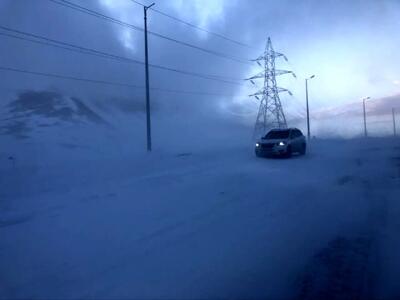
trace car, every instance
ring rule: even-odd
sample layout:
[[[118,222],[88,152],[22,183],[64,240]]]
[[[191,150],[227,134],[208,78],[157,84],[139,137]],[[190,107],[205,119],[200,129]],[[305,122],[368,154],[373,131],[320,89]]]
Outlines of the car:
[[[305,155],[307,146],[305,138],[303,134],[299,129],[295,128],[287,128],[285,129],[273,129],[269,131],[266,135],[256,142],[255,147],[255,152],[256,156],[260,157],[273,156],[280,156],[291,157],[293,153],[298,153],[301,155]]]

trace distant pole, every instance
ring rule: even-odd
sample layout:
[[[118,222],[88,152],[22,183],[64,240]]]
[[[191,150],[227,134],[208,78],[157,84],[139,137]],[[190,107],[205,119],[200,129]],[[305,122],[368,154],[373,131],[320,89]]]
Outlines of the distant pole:
[[[309,80],[315,77],[315,75],[313,75],[310,77],[305,79],[306,93],[306,103],[307,121],[307,137],[309,141],[310,139],[310,124],[309,111],[309,107],[308,90],[308,80]]]
[[[150,102],[149,81],[149,74],[148,53],[148,48],[147,27],[147,10],[155,4],[156,3],[154,3],[149,6],[144,6],[144,16],[145,48],[145,66],[146,88],[146,110],[147,132],[147,152],[151,152],[152,148],[151,141],[151,123],[150,106]]]
[[[393,131],[395,137],[396,135],[396,128],[395,113],[395,108],[392,108],[392,112],[393,126]]]
[[[365,97],[367,98],[363,98],[363,112],[364,128],[364,135],[366,138],[368,134],[367,133],[366,117],[366,112],[365,101],[371,98],[369,97]]]

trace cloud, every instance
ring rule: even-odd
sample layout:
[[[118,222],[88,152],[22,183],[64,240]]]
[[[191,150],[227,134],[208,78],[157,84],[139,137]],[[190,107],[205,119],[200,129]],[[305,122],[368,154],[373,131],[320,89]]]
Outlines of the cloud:
[[[220,24],[224,22],[225,18],[225,13],[230,9],[234,9],[238,1],[236,0],[200,0],[188,1],[180,0],[171,1],[171,6],[175,11],[179,18],[185,19],[204,28],[221,27]]]
[[[312,108],[316,110],[348,105],[365,95],[378,98],[398,92],[397,80],[400,61],[397,50],[400,46],[397,29],[400,21],[400,2],[391,0],[339,1],[319,1],[315,0],[297,1],[286,0],[252,1],[237,0],[199,1],[157,1],[156,9],[251,45],[251,48],[242,47],[208,34],[201,33],[154,12],[149,12],[149,30],[201,47],[245,59],[257,57],[263,51],[267,36],[271,36],[276,50],[286,53],[291,63],[277,62],[277,68],[292,69],[298,74],[299,80],[282,77],[278,77],[278,84],[293,91],[296,98],[282,96],[283,107],[292,115],[304,114],[304,77],[315,74],[316,78],[310,84],[310,99]],[[143,61],[143,32],[119,26],[46,0],[28,1],[3,0],[1,4],[0,17],[3,25]],[[2,37],[0,54],[3,59],[0,65],[109,81],[114,81],[144,86],[144,67],[66,51]],[[151,87],[207,92],[227,95],[223,97],[213,96],[197,96],[158,92],[151,92],[152,101],[169,112],[189,115],[198,111],[206,111],[211,114],[227,113],[227,108],[234,107],[233,119],[238,111],[248,113],[249,123],[253,119],[258,107],[246,96],[255,90],[251,85],[236,86],[150,68]],[[149,36],[149,58],[151,63],[194,72],[243,79],[254,73],[255,67],[221,58],[154,36]],[[144,90],[99,85],[9,73],[4,73],[0,89],[24,88],[56,91],[75,96],[106,101],[118,98],[140,103],[144,102]],[[70,0],[70,1],[141,27],[143,26],[143,12],[141,7],[130,1],[116,1],[106,0],[92,1]],[[239,102],[243,109],[237,107]]]

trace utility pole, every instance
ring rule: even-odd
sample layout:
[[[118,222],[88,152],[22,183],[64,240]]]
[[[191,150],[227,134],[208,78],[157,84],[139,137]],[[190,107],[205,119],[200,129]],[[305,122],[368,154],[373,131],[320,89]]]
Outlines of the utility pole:
[[[308,89],[308,80],[314,79],[315,75],[313,75],[310,77],[305,79],[306,95],[306,103],[307,121],[307,137],[309,142],[310,140],[310,125],[309,110],[309,106]]]
[[[295,78],[295,74],[291,71],[283,70],[279,70],[275,68],[275,59],[281,57],[288,61],[285,55],[274,50],[270,38],[268,38],[264,53],[256,59],[253,60],[262,68],[262,71],[255,75],[247,79],[253,84],[255,85],[254,80],[259,79],[263,80],[263,86],[261,90],[249,96],[254,96],[260,103],[259,110],[257,116],[253,137],[258,138],[265,135],[270,128],[287,128],[286,118],[280,100],[279,93],[283,92],[287,92],[292,95],[290,91],[284,88],[277,87],[276,77],[277,75],[292,74]]]
[[[369,97],[365,97],[367,98],[363,98],[363,111],[364,127],[364,136],[367,137],[367,133],[366,118],[366,114],[365,101],[371,98]]]
[[[146,90],[146,108],[147,140],[147,152],[151,152],[152,147],[151,142],[151,128],[150,101],[149,80],[149,74],[148,53],[148,48],[147,27],[147,10],[152,7],[156,3],[152,3],[152,4],[148,6],[144,6],[144,22],[145,44],[145,68]]]
[[[396,135],[396,128],[395,113],[395,108],[392,108],[392,112],[393,124],[393,131],[395,137]]]

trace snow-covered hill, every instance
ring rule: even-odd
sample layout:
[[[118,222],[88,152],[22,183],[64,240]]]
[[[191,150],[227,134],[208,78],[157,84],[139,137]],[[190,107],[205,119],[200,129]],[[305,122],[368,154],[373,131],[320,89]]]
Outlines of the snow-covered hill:
[[[8,97],[8,103],[2,110],[0,125],[0,168],[5,169],[15,165],[21,168],[28,166],[36,168],[64,165],[68,162],[78,162],[132,159],[145,155],[146,149],[146,123],[143,99],[136,100],[128,99],[110,99],[102,100],[86,98],[80,98],[50,91],[21,91]],[[200,109],[188,110],[188,103],[182,103],[178,106],[173,102],[159,110],[160,103],[154,102],[152,109],[152,127],[153,147],[156,153],[180,153],[195,152],[224,145],[237,145],[243,139],[250,143],[251,128],[241,125],[234,121],[225,119],[216,113],[211,114]]]

